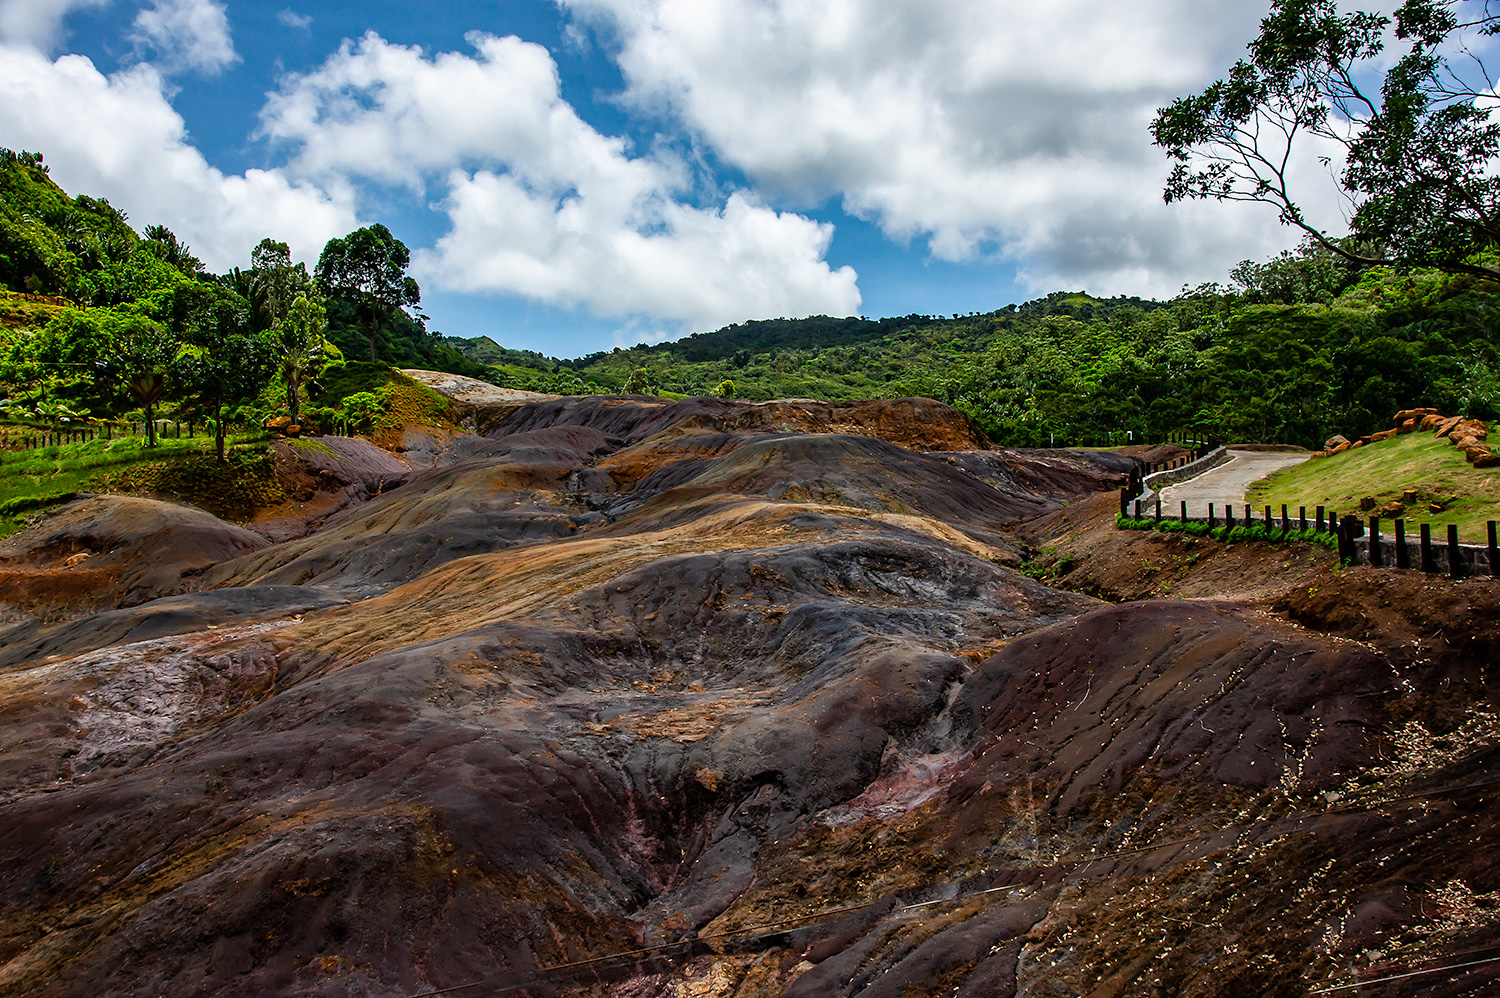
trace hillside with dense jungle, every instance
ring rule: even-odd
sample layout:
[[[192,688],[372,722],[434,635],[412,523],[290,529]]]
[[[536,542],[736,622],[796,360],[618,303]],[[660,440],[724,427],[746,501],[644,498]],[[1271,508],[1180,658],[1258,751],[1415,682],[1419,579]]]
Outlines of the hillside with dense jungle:
[[[331,376],[348,362],[449,371],[518,390],[549,393],[853,400],[926,396],[960,408],[995,441],[1019,446],[1119,443],[1183,430],[1218,439],[1317,446],[1334,432],[1355,438],[1382,428],[1392,411],[1418,405],[1489,420],[1500,414],[1500,285],[1474,276],[1359,266],[1311,243],[1262,263],[1244,261],[1223,284],[1205,285],[1163,301],[1061,292],[980,315],[756,320],[667,342],[562,359],[499,345],[505,334],[465,338],[428,331],[419,310],[420,292],[404,273],[405,246],[387,231],[361,251],[392,250],[402,276],[373,296],[358,272],[316,274],[292,262],[286,246],[268,237],[242,269],[211,276],[169,230],[148,225],[139,236],[107,202],[60,191],[35,156],[7,152],[0,164],[0,323],[0,379],[9,413],[67,423],[70,412],[139,422],[155,416],[255,426],[301,400],[296,418],[330,429],[365,422],[380,404],[370,390],[379,379]],[[192,355],[209,352],[214,336],[259,351],[252,366],[265,370],[217,400],[194,387]],[[143,395],[130,389],[135,370],[161,366],[166,379],[148,414]],[[292,392],[274,367],[311,341],[317,349]],[[316,315],[289,316],[297,297],[305,297]],[[155,329],[165,330],[167,345],[144,343]]]
[[[1500,415],[1500,285],[1471,277],[1353,266],[1322,249],[1306,246],[1263,263],[1246,262],[1235,268],[1228,283],[1186,290],[1174,300],[1103,299],[1063,292],[977,316],[915,316],[878,320],[816,318],[750,322],[656,346],[641,345],[564,361],[494,349],[487,339],[449,341],[487,366],[495,382],[538,391],[576,392],[635,391],[683,396],[724,393],[755,400],[790,397],[861,399],[917,395],[935,398],[966,412],[995,440],[1021,446],[1116,442],[1185,429],[1218,439],[1317,446],[1335,432],[1354,438],[1383,428],[1392,411],[1417,404],[1487,419]]]

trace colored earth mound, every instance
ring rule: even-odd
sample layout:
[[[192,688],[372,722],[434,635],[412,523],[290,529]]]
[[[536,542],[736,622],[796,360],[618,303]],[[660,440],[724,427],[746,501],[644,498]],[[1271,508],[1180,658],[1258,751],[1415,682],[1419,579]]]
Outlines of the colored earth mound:
[[[1108,452],[994,450],[960,413],[925,399],[847,404],[601,397],[512,400],[433,452],[433,466],[387,477],[381,459],[342,445],[326,460],[349,500],[304,535],[281,541],[170,503],[93,496],[71,503],[0,545],[0,592],[10,619],[0,646],[0,995],[490,995],[707,998],[794,996],[1282,995],[1489,956],[1500,925],[1500,867],[1489,844],[1500,827],[1500,729],[1489,630],[1412,647],[1388,610],[1359,635],[1338,607],[1374,597],[1373,570],[1321,568],[1272,600],[1239,596],[1112,603],[1035,580],[1032,523],[1059,524],[1123,482],[1135,459]],[[1383,985],[1382,995],[1494,993],[1500,962]],[[1500,604],[1493,579],[1440,583],[1465,607]]]

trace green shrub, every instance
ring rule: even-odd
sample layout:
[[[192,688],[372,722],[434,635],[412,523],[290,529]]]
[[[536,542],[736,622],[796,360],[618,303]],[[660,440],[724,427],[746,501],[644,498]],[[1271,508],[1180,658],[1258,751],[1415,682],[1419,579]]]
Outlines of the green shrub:
[[[1219,525],[1211,526],[1205,522],[1172,520],[1135,519],[1116,514],[1117,529],[1134,530],[1153,530],[1163,533],[1178,533],[1190,536],[1203,537],[1226,543],[1263,542],[1275,544],[1298,543],[1314,544],[1333,550],[1337,550],[1337,539],[1334,534],[1313,529],[1308,530],[1269,528],[1263,524],[1227,526]]]

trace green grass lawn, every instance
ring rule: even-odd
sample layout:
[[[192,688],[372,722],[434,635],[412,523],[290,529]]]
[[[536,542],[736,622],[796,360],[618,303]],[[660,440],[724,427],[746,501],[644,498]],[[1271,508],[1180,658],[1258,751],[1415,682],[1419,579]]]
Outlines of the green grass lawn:
[[[1287,504],[1291,509],[1321,505],[1341,512],[1359,512],[1360,499],[1373,496],[1378,507],[1401,500],[1403,490],[1416,489],[1417,501],[1406,507],[1403,518],[1411,524],[1430,523],[1439,537],[1449,524],[1457,524],[1463,543],[1484,543],[1487,520],[1500,520],[1500,469],[1474,469],[1447,440],[1434,438],[1430,432],[1419,432],[1356,448],[1328,458],[1316,458],[1276,473],[1251,486],[1246,499],[1256,506]],[[1443,513],[1430,512],[1428,504],[1435,501],[1445,505]]]
[[[212,437],[201,435],[191,439],[163,438],[154,449],[145,447],[143,437],[128,437],[89,441],[20,451],[0,452],[0,537],[22,528],[30,514],[55,504],[54,499],[79,491],[171,495],[224,515],[253,514],[253,506],[240,500],[275,499],[255,494],[258,487],[262,490],[270,468],[262,434],[232,436],[227,449],[228,462],[221,468],[214,463]]]

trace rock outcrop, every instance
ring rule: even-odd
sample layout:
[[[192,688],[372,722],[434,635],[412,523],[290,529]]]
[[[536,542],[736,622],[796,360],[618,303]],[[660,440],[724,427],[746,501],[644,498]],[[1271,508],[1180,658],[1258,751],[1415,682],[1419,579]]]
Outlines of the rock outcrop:
[[[1400,434],[1431,430],[1437,438],[1448,438],[1465,456],[1467,462],[1481,468],[1500,466],[1500,455],[1495,455],[1487,442],[1487,428],[1484,420],[1442,416],[1433,408],[1402,410],[1395,415],[1393,428],[1374,433],[1353,442],[1338,434],[1326,441],[1323,451],[1313,453],[1312,457],[1326,457],[1341,453],[1352,448],[1386,440]]]
[[[46,619],[81,610],[102,610],[137,604],[176,591],[213,565],[269,546],[261,535],[223,521],[201,510],[151,499],[109,495],[86,496],[62,506],[27,529],[0,541],[0,603]]]

